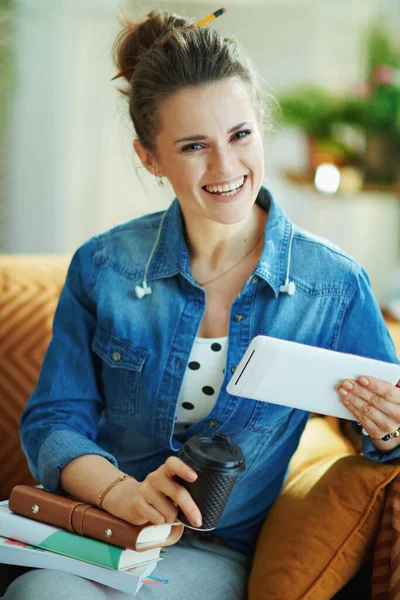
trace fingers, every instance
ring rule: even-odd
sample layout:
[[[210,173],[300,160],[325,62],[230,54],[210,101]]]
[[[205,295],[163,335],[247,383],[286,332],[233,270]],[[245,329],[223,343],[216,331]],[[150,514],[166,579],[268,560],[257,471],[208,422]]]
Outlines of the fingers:
[[[174,502],[168,497],[163,493],[150,488],[147,495],[147,500],[148,504],[158,511],[164,520],[164,522],[171,523],[175,522],[178,514],[179,510]]]
[[[156,508],[147,502],[146,498],[147,494],[143,488],[145,482],[142,482],[134,494],[129,497],[124,519],[136,525],[142,525],[150,522],[157,525],[165,524],[165,518]]]
[[[400,403],[400,391],[396,387],[389,383],[370,377],[362,376],[356,381],[348,380],[355,385],[359,393],[364,395],[362,396],[368,400],[371,398],[379,399],[380,398],[396,405]]]
[[[166,522],[175,522],[179,509],[183,511],[194,527],[201,527],[201,514],[197,506],[193,500],[188,490],[174,480],[177,476],[184,480],[189,482],[194,481],[197,477],[197,473],[185,464],[182,460],[177,457],[169,457],[165,463],[155,471],[149,474],[146,478],[140,485],[140,489],[135,499],[137,505],[136,512],[140,512],[140,516],[147,516],[150,521],[159,524]]]
[[[364,400],[354,395],[349,394],[349,400],[344,399],[343,402],[346,406],[354,415],[358,422],[360,422],[371,437],[380,439],[381,438],[388,433],[397,429],[398,425],[396,422],[388,417],[382,412]],[[350,403],[347,406],[346,402]]]
[[[173,479],[177,476],[185,480],[191,482],[197,478],[197,474],[192,470],[182,461],[176,457],[170,457],[159,469],[167,475],[160,481],[159,487],[160,491],[166,496],[170,498],[184,513],[194,527],[200,527],[202,520],[200,511],[191,496],[188,490]]]
[[[191,482],[195,481],[197,477],[196,471],[190,467],[180,459],[175,456],[170,456],[166,461],[162,467],[166,470],[167,473],[171,478],[176,475],[180,477],[186,481]]]
[[[160,490],[162,494],[159,496],[151,498],[156,508],[165,515],[161,507],[162,495],[163,495],[171,499],[174,504],[177,508],[173,520],[175,520],[179,508],[182,510],[194,527],[200,527],[202,522],[200,510],[199,509],[193,500],[188,490],[178,483],[171,480],[169,480],[164,482]]]
[[[359,381],[349,380],[345,380],[339,389],[339,392],[345,404],[348,402],[352,405],[355,403],[357,407],[362,409],[365,415],[382,413],[381,419],[385,417],[397,421],[400,415],[400,405],[392,401],[393,394],[391,389],[386,391],[386,398],[382,389],[372,383],[361,385],[362,377]],[[392,386],[389,387],[397,391],[400,397],[400,391]]]
[[[140,508],[140,516],[144,520],[140,523],[136,521],[136,524],[143,524],[148,522],[152,523],[156,525],[160,525],[165,524],[166,520],[163,513],[162,513],[155,507],[147,502],[143,501],[142,500]]]
[[[362,377],[357,380],[345,380],[337,389],[340,395],[342,401],[346,408],[351,411],[358,421],[361,422],[365,429],[371,437],[381,438],[388,433],[397,429],[400,422],[400,389],[386,382],[381,381],[371,377]]]

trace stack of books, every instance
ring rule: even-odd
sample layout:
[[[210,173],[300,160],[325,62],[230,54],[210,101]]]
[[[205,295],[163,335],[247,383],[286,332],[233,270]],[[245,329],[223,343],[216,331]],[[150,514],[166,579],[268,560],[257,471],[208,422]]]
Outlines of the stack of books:
[[[45,568],[68,572],[100,583],[135,596],[143,584],[164,585],[169,581],[151,576],[161,558],[163,546],[174,544],[183,534],[183,525],[176,523],[156,526],[151,524],[137,526],[111,516],[93,506],[27,486],[16,486],[12,491],[10,500],[0,501],[0,563],[38,568]],[[77,507],[81,508],[80,518],[79,532],[73,532],[77,526],[71,515]],[[99,517],[110,521],[110,527],[97,526]],[[127,531],[129,539],[129,548],[119,546]],[[91,536],[102,537],[113,536],[113,530],[115,534],[111,544]],[[67,519],[68,524],[65,528],[58,525]],[[58,504],[56,512],[54,508],[54,500]],[[68,507],[68,501],[73,503],[72,509]],[[92,531],[89,536],[87,530]]]

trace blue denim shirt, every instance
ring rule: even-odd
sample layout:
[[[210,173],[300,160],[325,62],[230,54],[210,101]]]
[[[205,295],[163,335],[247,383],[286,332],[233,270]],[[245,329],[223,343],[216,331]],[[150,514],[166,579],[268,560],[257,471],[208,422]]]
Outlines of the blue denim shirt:
[[[224,433],[243,449],[247,468],[239,477],[215,533],[234,548],[252,554],[263,519],[282,488],[289,463],[309,416],[307,412],[229,395],[224,389],[253,337],[262,334],[334,350],[362,355],[390,362],[398,362],[393,344],[370,286],[367,275],[360,265],[336,247],[294,226],[268,190],[262,187],[256,202],[270,213],[266,224],[264,248],[258,263],[231,308],[229,324],[229,343],[224,381],[215,406],[205,418],[192,426],[179,438],[173,436],[174,419],[179,392],[191,349],[205,310],[205,292],[192,277],[179,202],[175,199],[168,211],[145,216],[117,226],[90,239],[74,254],[54,318],[53,336],[44,360],[39,381],[21,417],[21,439],[32,473],[48,490],[60,493],[60,470],[73,459],[88,453],[101,455],[140,481],[178,451],[184,441],[194,434]],[[400,456],[399,449],[383,455],[362,435],[365,455],[377,461],[387,461]],[[296,284],[296,293],[291,296],[279,290],[285,279],[292,230],[290,277]],[[134,289],[145,277],[153,292],[139,300]]]

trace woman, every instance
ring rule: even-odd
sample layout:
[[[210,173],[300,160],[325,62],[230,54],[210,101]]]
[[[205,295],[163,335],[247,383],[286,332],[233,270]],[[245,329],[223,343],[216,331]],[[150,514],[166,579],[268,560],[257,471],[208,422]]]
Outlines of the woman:
[[[257,76],[236,44],[210,29],[197,29],[189,20],[155,11],[142,24],[127,22],[115,45],[117,63],[129,84],[130,112],[137,136],[133,147],[150,173],[169,180],[177,196],[168,210],[122,224],[88,241],[74,255],[55,316],[53,337],[43,364],[40,379],[21,419],[21,441],[34,476],[50,491],[69,494],[96,505],[101,495],[104,509],[135,524],[173,522],[180,507],[195,527],[201,525],[201,514],[187,491],[174,480],[175,474],[189,481],[197,477],[176,455],[183,442],[195,433],[225,433],[244,450],[247,469],[240,475],[215,533],[206,540],[188,531],[157,568],[157,576],[169,578],[168,586],[141,589],[142,599],[209,598],[245,599],[251,559],[262,522],[283,485],[289,463],[309,416],[306,412],[228,395],[224,388],[254,335],[262,334],[397,363],[395,350],[363,269],[342,251],[292,225],[264,183],[263,123],[265,119]],[[400,456],[397,439],[379,440],[400,425],[400,389],[370,378],[344,382],[338,389],[339,396],[365,428],[364,453],[375,460],[384,461]],[[26,573],[9,586],[5,599],[88,598],[128,598],[125,594],[70,575],[40,570]],[[110,487],[124,473],[133,476]]]

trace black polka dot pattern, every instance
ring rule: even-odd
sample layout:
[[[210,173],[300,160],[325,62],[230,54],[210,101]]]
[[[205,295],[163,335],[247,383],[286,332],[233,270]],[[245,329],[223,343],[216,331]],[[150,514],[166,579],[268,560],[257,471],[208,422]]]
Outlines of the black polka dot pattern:
[[[200,364],[196,361],[192,361],[188,363],[188,368],[192,370],[196,370],[200,369]]]
[[[175,429],[176,435],[184,434],[190,428],[212,411],[224,379],[228,338],[214,339],[196,338],[188,363],[186,372],[183,379],[175,421]]]
[[[189,402],[183,402],[182,405],[183,408],[187,410],[192,410],[196,407],[191,403]]]
[[[214,394],[215,392],[215,390],[210,386],[204,386],[202,389],[202,391],[205,395],[210,396]]]

